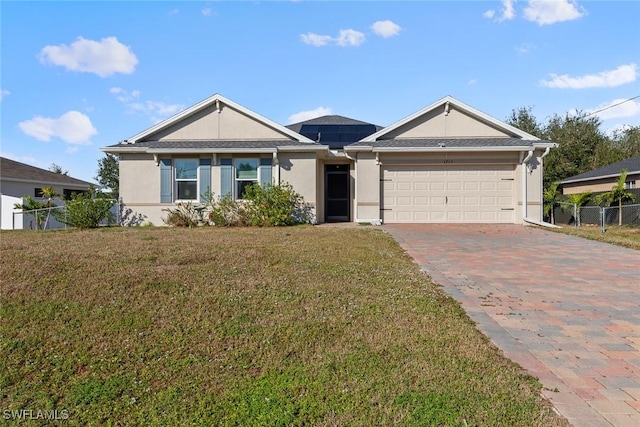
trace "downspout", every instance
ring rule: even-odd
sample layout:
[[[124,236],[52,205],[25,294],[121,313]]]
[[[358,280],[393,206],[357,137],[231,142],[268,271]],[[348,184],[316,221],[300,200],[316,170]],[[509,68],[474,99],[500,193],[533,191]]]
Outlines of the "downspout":
[[[534,220],[527,217],[527,205],[528,201],[527,192],[527,178],[528,164],[529,160],[533,157],[534,151],[533,149],[529,150],[527,156],[523,159],[522,164],[522,197],[523,195],[522,205],[523,209],[522,210],[523,221],[532,224],[552,228],[562,228],[555,225],[547,222]],[[541,157],[541,159],[549,153],[551,147],[548,147],[545,151]]]

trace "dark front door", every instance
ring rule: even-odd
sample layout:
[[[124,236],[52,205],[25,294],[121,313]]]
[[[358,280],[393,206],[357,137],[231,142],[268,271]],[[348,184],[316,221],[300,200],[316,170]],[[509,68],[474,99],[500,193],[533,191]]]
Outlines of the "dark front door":
[[[350,185],[349,164],[342,164],[340,165],[325,165],[325,222],[331,222],[350,221]]]

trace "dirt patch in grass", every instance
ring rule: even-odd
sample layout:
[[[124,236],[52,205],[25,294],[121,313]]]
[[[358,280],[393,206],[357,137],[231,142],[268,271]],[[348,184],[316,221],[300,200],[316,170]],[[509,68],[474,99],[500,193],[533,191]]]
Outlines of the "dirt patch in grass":
[[[616,226],[607,226],[606,230],[604,233],[599,226],[588,226],[572,227],[567,226],[560,229],[554,229],[552,230],[567,234],[612,244],[637,250],[640,250],[640,227]]]
[[[500,354],[475,327],[458,305],[425,277],[389,236],[379,229],[301,227],[272,229],[180,229],[158,228],[44,232],[11,232],[0,235],[2,341],[0,351],[0,381],[2,410],[67,410],[69,425],[321,425],[567,425],[540,396],[540,384]]]

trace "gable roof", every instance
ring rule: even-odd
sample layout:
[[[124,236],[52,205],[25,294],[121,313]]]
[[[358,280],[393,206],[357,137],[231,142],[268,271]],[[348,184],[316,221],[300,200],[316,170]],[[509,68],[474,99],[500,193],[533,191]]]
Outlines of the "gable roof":
[[[622,170],[626,169],[630,175],[633,174],[640,174],[640,156],[630,158],[587,172],[570,177],[563,180],[559,183],[564,184],[600,179],[611,178],[616,178],[620,175]]]
[[[78,187],[88,188],[92,183],[81,180],[62,174],[53,172],[43,169],[22,163],[6,158],[0,156],[0,179],[7,181],[20,181],[37,183],[49,185],[64,185]]]
[[[162,130],[167,128],[196,113],[210,106],[214,105],[225,104],[238,111],[271,128],[300,142],[312,143],[315,142],[297,133],[296,132],[250,110],[226,98],[219,94],[215,94],[206,99],[143,131],[123,141],[122,144],[135,144],[140,140]]]
[[[368,142],[372,143],[377,141],[386,135],[406,124],[440,107],[451,105],[477,119],[477,120],[485,122],[514,136],[523,140],[538,141],[541,139],[508,124],[492,117],[454,98],[450,96],[445,97],[414,113],[363,139],[359,142]]]

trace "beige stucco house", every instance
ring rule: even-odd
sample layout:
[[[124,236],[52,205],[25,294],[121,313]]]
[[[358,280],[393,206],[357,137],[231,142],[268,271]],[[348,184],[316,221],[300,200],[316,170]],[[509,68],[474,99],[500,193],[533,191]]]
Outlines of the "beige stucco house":
[[[174,116],[115,145],[102,148],[105,152],[120,155],[120,194],[124,205],[155,224],[162,224],[163,210],[181,201],[199,202],[207,189],[218,195],[230,194],[235,198],[241,198],[244,187],[253,183],[290,183],[313,209],[317,222],[340,221],[380,223],[406,222],[453,223],[515,223],[542,221],[542,178],[543,158],[554,145],[528,134],[448,96],[385,128],[338,116],[328,116],[289,126],[282,126],[220,95],[216,94]]]
[[[590,171],[564,179],[560,182],[564,195],[588,192],[606,192],[611,190],[616,184],[623,170],[628,171],[625,184],[626,189],[631,190],[640,188],[640,156],[638,156],[620,161],[595,170]]]

